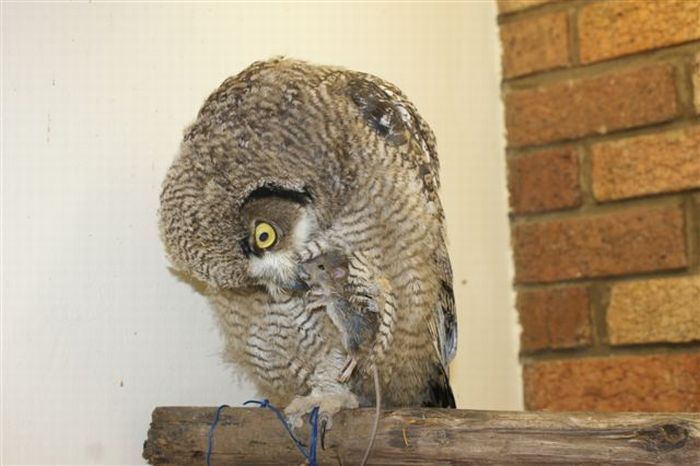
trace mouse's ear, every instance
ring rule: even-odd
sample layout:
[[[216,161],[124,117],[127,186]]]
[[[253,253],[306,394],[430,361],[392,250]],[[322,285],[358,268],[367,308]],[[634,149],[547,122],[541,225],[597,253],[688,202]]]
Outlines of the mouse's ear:
[[[336,279],[341,279],[345,277],[347,273],[345,269],[343,268],[335,268],[332,273],[332,276]]]

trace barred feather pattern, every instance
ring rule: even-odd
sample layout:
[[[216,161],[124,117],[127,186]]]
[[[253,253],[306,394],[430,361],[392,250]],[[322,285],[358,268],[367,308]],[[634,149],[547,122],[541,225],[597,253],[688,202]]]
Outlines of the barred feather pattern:
[[[452,293],[452,275],[445,242],[444,216],[437,192],[439,185],[437,150],[433,133],[409,100],[394,86],[374,76],[338,68],[311,65],[301,61],[279,58],[257,63],[224,82],[206,101],[193,124],[186,130],[180,152],[166,175],[161,196],[160,219],[161,234],[173,266],[207,284],[207,295],[214,306],[226,344],[225,359],[236,363],[258,386],[263,395],[282,405],[295,397],[324,389],[343,390],[334,381],[345,359],[337,330],[323,310],[307,310],[300,295],[272,296],[247,275],[247,256],[239,245],[249,235],[238,214],[247,197],[261,188],[307,194],[318,228],[303,248],[295,252],[301,260],[322,253],[330,246],[361,253],[362,260],[383,293],[388,314],[380,321],[381,357],[377,357],[384,401],[386,407],[425,405],[435,398],[430,387],[441,384],[449,391],[445,375],[456,346],[456,323]],[[358,379],[347,387],[365,404],[373,403],[374,390],[370,379]]]
[[[396,323],[396,298],[390,284],[380,271],[372,269],[371,261],[360,251],[356,251],[351,254],[351,259],[348,266],[349,272],[348,281],[351,287],[347,300],[356,308],[369,307],[375,307],[378,314],[378,323],[373,340],[369,349],[368,360],[373,364],[380,364],[391,344]],[[360,366],[369,377],[371,371],[369,367]],[[372,303],[368,304],[371,299]]]

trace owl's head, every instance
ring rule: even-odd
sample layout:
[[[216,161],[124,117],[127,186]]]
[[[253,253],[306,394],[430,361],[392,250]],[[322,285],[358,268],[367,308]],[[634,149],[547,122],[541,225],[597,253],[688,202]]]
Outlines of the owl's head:
[[[306,286],[299,276],[298,253],[317,229],[317,222],[311,204],[307,198],[296,193],[266,193],[259,196],[253,196],[244,203],[241,210],[241,220],[249,235],[241,241],[241,246],[248,259],[248,274],[257,283],[265,286],[271,294],[276,295],[285,291],[304,290]]]
[[[310,65],[301,61],[279,58],[253,64],[236,76],[225,80],[207,99],[192,125],[186,130],[179,152],[164,180],[160,200],[160,231],[173,267],[204,282],[213,289],[236,290],[263,283],[269,290],[288,289],[298,286],[295,253],[306,240],[331,227],[340,209],[360,186],[357,180],[391,160],[410,160],[416,165],[430,199],[437,204],[437,161],[432,132],[398,88],[376,77],[339,68]]]

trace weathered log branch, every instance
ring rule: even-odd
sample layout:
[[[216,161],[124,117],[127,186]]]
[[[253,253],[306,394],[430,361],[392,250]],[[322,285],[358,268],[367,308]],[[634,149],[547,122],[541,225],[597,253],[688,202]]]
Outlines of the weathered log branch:
[[[440,464],[569,464],[700,465],[700,413],[579,413],[505,412],[429,409],[384,410],[370,463],[378,465]],[[212,463],[220,465],[243,464],[300,464],[303,459],[272,412],[262,408],[226,408],[215,431]],[[216,408],[162,407],[154,410],[143,455],[152,465],[202,465],[206,456],[207,434]],[[342,412],[335,416],[333,427],[326,435],[326,450],[318,450],[319,465],[358,464],[366,446],[372,422],[373,409],[358,409]],[[301,430],[302,438],[308,438],[308,430]]]

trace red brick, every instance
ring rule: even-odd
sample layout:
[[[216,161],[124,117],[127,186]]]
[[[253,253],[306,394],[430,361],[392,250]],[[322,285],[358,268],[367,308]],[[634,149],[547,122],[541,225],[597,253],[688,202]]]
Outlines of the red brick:
[[[588,346],[592,341],[592,335],[588,295],[586,289],[581,287],[565,287],[563,288],[518,292],[517,303],[522,328],[521,339],[521,351],[527,351],[549,348],[556,349]]]
[[[673,67],[668,64],[657,64],[641,68],[574,80],[561,81],[528,89],[511,91],[505,95],[507,139],[510,146],[533,145],[576,138],[592,134],[601,134],[625,128],[630,128],[668,120],[679,114],[676,96]]]
[[[592,157],[593,189],[596,199],[604,201],[658,193],[681,191],[700,187],[700,125],[688,128],[628,138],[616,141],[597,144],[592,147]]]
[[[659,48],[690,41],[700,38],[700,6],[696,0],[667,0],[659,1],[637,0],[597,2],[585,6],[580,10],[578,25],[581,62],[588,63],[647,50]]]
[[[690,354],[617,357],[547,361],[527,365],[524,369],[524,387],[526,408],[533,410],[576,411],[666,411],[671,412],[700,410],[700,353]]]
[[[577,150],[572,147],[567,147],[541,151],[513,158],[508,161],[508,182],[510,194],[510,204],[513,211],[517,213],[527,213],[559,209],[579,206],[582,200],[579,179],[579,164]]]
[[[505,23],[500,26],[500,34],[503,52],[502,60],[504,77],[510,78],[535,72],[569,65],[568,28],[568,16],[566,12],[561,12],[543,16]]]
[[[688,342],[700,339],[700,275],[626,282],[615,284],[612,289],[607,314],[608,335],[611,344],[615,345],[666,342]]]
[[[500,14],[509,13],[526,9],[536,6],[544,4],[551,3],[563,0],[497,0],[498,10]]]
[[[682,268],[688,265],[686,250],[684,217],[682,209],[677,205],[651,208],[637,208],[609,214],[580,218],[525,223],[515,226],[513,234],[513,247],[517,283],[549,282],[590,277],[597,277]]]

